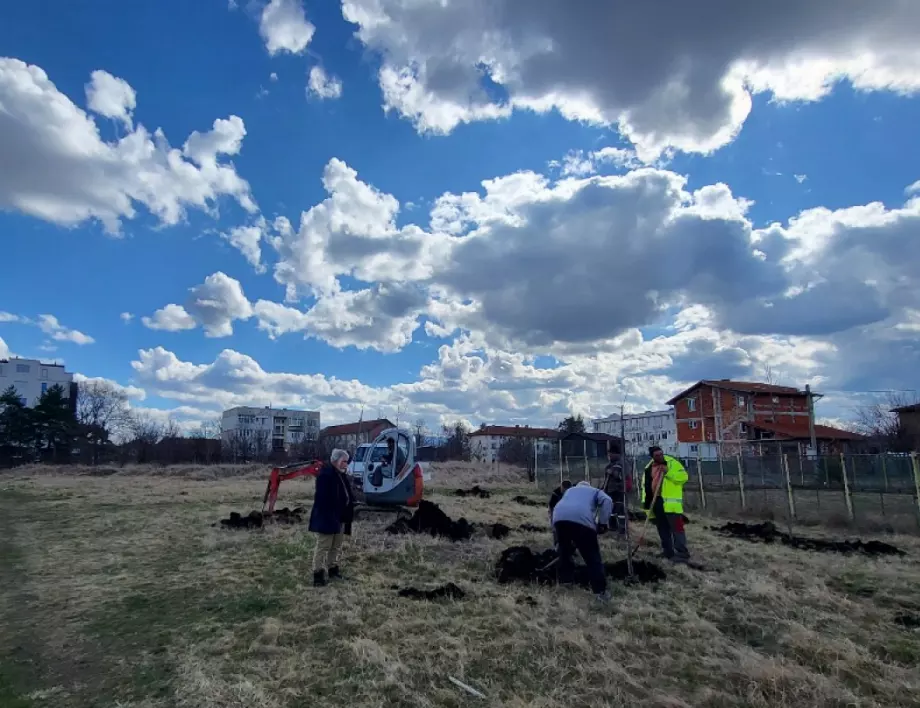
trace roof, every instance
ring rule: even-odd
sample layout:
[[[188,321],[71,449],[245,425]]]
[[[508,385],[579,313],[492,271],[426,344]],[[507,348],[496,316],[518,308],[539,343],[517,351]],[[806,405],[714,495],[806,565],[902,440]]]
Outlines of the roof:
[[[900,414],[903,413],[913,413],[920,412],[920,402],[912,404],[891,409],[891,412]]]
[[[471,437],[478,436],[515,437],[536,438],[557,438],[559,435],[559,431],[551,428],[539,428],[527,426],[485,426],[471,433]]]
[[[794,387],[780,386],[769,384],[754,382],[735,381],[726,379],[718,380],[702,380],[679,393],[667,401],[667,405],[673,405],[679,400],[701,386],[706,385],[717,388],[746,393],[770,393],[786,395],[806,396],[805,392]]]
[[[794,425],[787,423],[771,423],[759,422],[748,422],[747,424],[756,429],[765,430],[790,439],[810,439],[810,432],[807,421],[799,425]],[[865,435],[824,425],[816,424],[814,427],[816,439],[827,440],[865,440]]]
[[[605,433],[579,432],[575,431],[567,434],[562,439],[566,439],[573,437],[585,438],[591,440],[599,442],[605,442],[613,440],[619,440],[619,437]]]
[[[387,427],[395,427],[393,423],[387,419],[374,419],[351,423],[329,426],[321,430],[321,436],[327,437],[356,434],[360,432],[368,432],[380,426]]]

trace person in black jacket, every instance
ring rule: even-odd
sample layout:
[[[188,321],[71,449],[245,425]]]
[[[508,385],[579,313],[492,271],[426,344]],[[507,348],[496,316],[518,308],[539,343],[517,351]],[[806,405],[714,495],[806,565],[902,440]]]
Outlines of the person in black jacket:
[[[330,463],[323,466],[316,479],[316,490],[308,528],[317,535],[313,559],[313,586],[322,586],[327,584],[326,572],[329,579],[341,578],[338,563],[338,558],[345,535],[350,535],[354,512],[354,499],[352,487],[347,477],[347,470],[349,455],[346,450],[334,449],[330,456]]]
[[[573,486],[570,480],[564,480],[559,487],[558,487],[552,491],[549,501],[549,520],[553,535],[554,546],[556,546],[558,541],[556,531],[552,521],[554,508],[559,502],[566,491]]]

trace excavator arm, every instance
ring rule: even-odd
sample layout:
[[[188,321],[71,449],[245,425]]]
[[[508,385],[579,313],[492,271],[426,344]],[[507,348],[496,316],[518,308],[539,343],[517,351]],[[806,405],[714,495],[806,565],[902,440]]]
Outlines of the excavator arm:
[[[314,460],[309,462],[301,462],[273,468],[270,475],[263,500],[262,514],[274,514],[274,508],[281,482],[287,480],[305,476],[317,477],[324,464],[322,460]]]

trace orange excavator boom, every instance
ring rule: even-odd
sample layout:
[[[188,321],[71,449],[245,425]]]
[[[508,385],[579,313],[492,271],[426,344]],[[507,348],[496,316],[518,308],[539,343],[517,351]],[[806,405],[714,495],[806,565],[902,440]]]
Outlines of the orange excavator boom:
[[[324,464],[320,459],[307,462],[301,462],[273,468],[270,475],[263,500],[262,514],[273,514],[281,482],[304,476],[317,477]]]

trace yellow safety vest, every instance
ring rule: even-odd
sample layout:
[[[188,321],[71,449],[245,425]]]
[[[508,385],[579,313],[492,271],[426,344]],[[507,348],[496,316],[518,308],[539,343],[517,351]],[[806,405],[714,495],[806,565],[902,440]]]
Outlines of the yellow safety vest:
[[[666,472],[662,479],[659,495],[662,500],[665,514],[683,514],[683,487],[689,476],[682,464],[678,459],[668,455],[664,455],[666,466]],[[646,489],[644,475],[641,487],[641,499],[644,507]],[[650,508],[647,512],[649,518],[654,518],[654,511]],[[654,462],[652,459],[643,469],[647,471]]]

